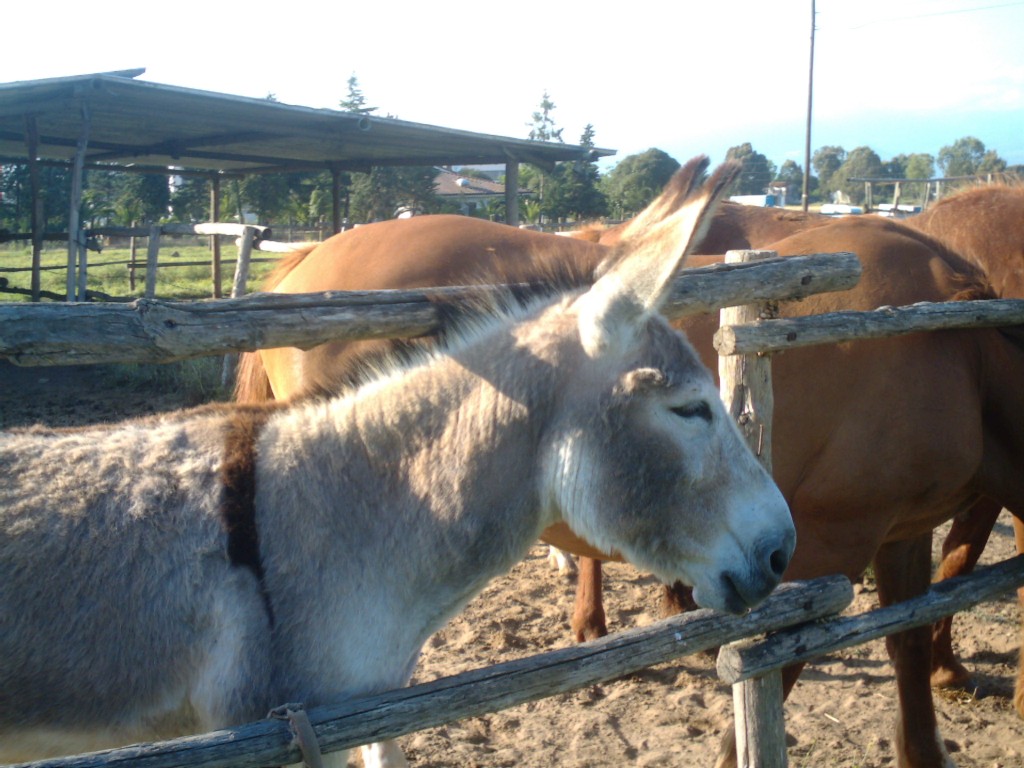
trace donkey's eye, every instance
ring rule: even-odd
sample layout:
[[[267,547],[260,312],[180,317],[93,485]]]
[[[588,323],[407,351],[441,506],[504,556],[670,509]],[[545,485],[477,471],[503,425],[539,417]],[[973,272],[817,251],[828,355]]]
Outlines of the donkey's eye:
[[[712,414],[710,406],[706,401],[699,401],[687,404],[682,406],[674,407],[670,409],[673,413],[682,418],[687,419],[699,418],[709,423],[712,421]]]

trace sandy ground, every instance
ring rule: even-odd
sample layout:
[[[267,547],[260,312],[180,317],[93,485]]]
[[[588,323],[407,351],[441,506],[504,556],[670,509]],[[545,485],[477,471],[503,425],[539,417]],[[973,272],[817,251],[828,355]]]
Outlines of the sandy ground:
[[[701,654],[605,684],[411,735],[400,740],[413,766],[674,766],[711,768],[723,733],[731,726],[731,690],[716,679],[713,657]],[[894,765],[892,727],[897,707],[890,666],[881,640],[820,659],[808,666],[786,707],[790,766],[849,768]],[[416,683],[568,645],[574,583],[548,568],[545,548],[538,546],[510,574],[494,581],[465,611],[428,642],[415,675]],[[936,695],[940,728],[955,763],[963,768],[1024,768],[1024,722],[1015,715],[1011,703],[1020,637],[1020,611],[1011,593],[960,616],[955,628],[957,648],[976,678],[973,690]],[[121,389],[100,369],[15,369],[0,361],[0,426],[45,422],[64,425],[111,419],[182,406],[180,393]],[[606,568],[605,589],[611,631],[648,624],[659,617],[656,581],[628,566],[611,564]],[[1013,555],[1012,534],[1005,516],[999,523],[982,562],[993,562]],[[852,611],[868,610],[878,604],[871,582],[860,585]]]

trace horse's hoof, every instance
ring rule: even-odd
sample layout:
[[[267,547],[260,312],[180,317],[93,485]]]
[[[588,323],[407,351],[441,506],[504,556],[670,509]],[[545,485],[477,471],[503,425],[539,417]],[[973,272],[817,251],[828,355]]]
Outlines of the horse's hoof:
[[[576,642],[580,643],[605,637],[608,633],[607,627],[603,622],[596,624],[590,624],[580,627],[573,626]]]
[[[943,689],[972,689],[972,678],[970,673],[961,663],[954,661],[950,663],[935,667],[932,671],[930,680],[932,687]]]

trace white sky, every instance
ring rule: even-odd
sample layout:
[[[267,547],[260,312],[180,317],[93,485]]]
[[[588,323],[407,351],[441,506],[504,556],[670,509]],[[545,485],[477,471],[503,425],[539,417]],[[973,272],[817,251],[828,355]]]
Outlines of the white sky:
[[[597,146],[618,149],[618,158],[656,146],[682,161],[701,152],[720,162],[727,148],[746,141],[778,165],[788,158],[803,163],[810,28],[810,1],[721,0],[717,2],[643,0],[603,5],[564,0],[495,2],[331,2],[299,0],[275,4],[179,1],[172,4],[132,6],[117,0],[95,0],[75,6],[47,1],[10,3],[4,12],[4,35],[0,82],[146,67],[143,80],[261,98],[272,92],[283,103],[334,108],[347,92],[347,78],[354,73],[369,104],[404,120],[523,138],[546,89],[557,106],[552,115],[567,142],[576,144],[587,122],[595,126]],[[964,135],[974,135],[1012,164],[1024,161],[1024,0],[818,0],[812,145],[871,146],[885,160],[901,152],[936,152]]]

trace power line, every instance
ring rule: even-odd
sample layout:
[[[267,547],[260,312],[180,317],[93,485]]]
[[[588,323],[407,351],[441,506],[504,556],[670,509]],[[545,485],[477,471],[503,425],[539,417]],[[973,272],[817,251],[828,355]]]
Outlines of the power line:
[[[914,20],[923,18],[943,16],[989,10],[1020,6],[1024,5],[1024,0],[1022,1],[975,7],[932,12],[913,15],[891,17],[884,19],[879,19],[867,22],[856,26],[848,27],[849,30],[858,30],[872,25],[897,21],[901,21]]]

